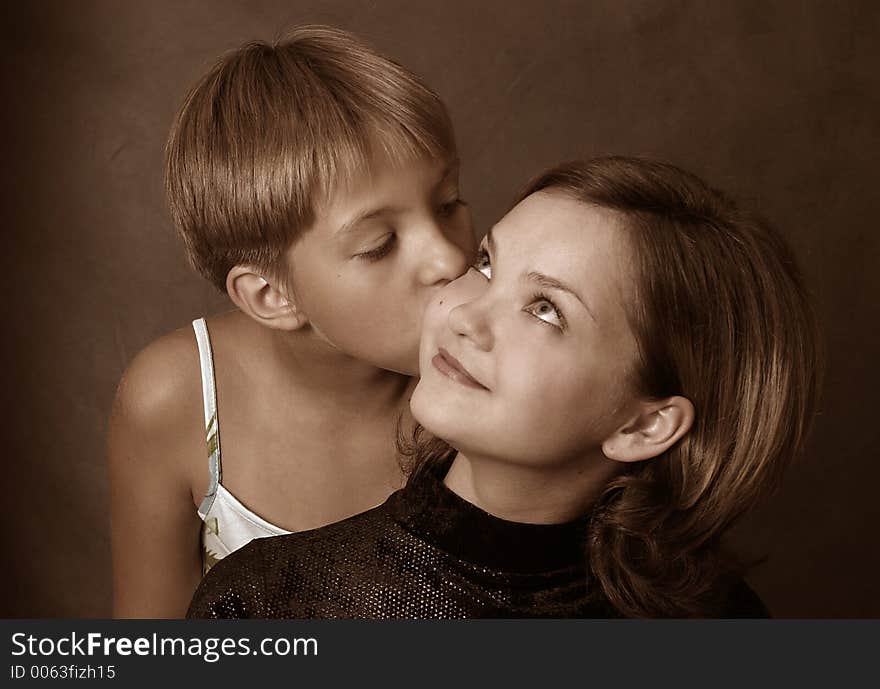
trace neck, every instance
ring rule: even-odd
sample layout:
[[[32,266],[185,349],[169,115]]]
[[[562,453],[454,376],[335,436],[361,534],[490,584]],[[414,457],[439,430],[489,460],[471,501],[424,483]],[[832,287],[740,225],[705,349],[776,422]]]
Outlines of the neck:
[[[449,489],[464,499],[496,517],[511,521],[534,524],[558,524],[573,520],[586,514],[612,478],[620,472],[619,464],[604,457],[600,452],[594,457],[582,457],[577,460],[550,466],[526,466],[495,458],[484,457],[474,454],[466,455],[459,451],[444,481]]]
[[[412,378],[402,374],[382,369],[340,351],[308,330],[290,332],[265,328],[246,318],[258,332],[257,337],[260,344],[253,352],[252,364],[262,369],[268,382],[274,389],[287,389],[299,396],[307,394],[312,401],[354,410],[361,416],[366,413],[381,414],[398,407],[407,394]]]

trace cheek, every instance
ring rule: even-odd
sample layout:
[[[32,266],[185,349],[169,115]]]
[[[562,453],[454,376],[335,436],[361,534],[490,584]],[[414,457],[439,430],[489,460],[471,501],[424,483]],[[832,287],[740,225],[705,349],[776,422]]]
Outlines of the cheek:
[[[308,292],[303,294],[303,305],[310,320],[315,326],[326,332],[334,330],[336,326],[346,323],[353,327],[367,326],[374,321],[373,311],[377,303],[381,303],[381,296],[374,287],[341,276],[328,281],[313,285]]]
[[[503,398],[506,402],[499,409],[498,421],[503,423],[506,428],[515,429],[516,440],[525,450],[529,448],[552,454],[557,451],[563,453],[590,446],[603,438],[619,409],[620,389],[614,384],[615,375],[613,370],[573,357],[553,356],[551,348],[525,351],[520,350],[505,362],[508,373],[504,378]]]
[[[432,343],[436,341],[441,331],[448,319],[448,314],[449,310],[445,299],[442,290],[429,300],[424,312],[422,320],[421,339],[422,343]]]
[[[407,295],[391,265],[360,265],[353,263],[325,260],[323,269],[317,261],[301,270],[295,285],[295,293],[310,319],[316,326],[325,331],[332,330],[335,324],[340,322],[353,327],[362,327],[370,329],[374,326],[386,327],[392,319],[397,319],[399,326],[412,317],[410,305],[413,296]]]
[[[438,294],[440,300],[448,311],[462,304],[476,300],[488,290],[488,281],[474,269],[468,269],[464,274],[441,289]]]
[[[511,408],[511,413],[530,425],[529,419],[534,419],[534,425],[543,425],[557,418],[581,396],[580,372],[569,367],[553,363],[546,351],[530,351],[520,348],[503,362],[503,367],[506,371],[501,379],[503,393]]]
[[[409,288],[395,261],[383,261],[370,265],[343,259],[304,244],[291,260],[293,293],[297,302],[313,327],[323,338],[345,353],[380,367],[411,374],[418,369],[418,343],[423,307],[422,295]]]

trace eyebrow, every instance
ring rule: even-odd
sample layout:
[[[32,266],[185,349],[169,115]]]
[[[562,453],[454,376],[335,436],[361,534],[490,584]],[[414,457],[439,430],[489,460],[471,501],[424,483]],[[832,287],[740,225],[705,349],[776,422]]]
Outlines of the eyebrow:
[[[530,281],[536,283],[546,288],[567,293],[579,301],[584,307],[595,322],[597,320],[593,311],[574,289],[557,279],[536,271],[531,271],[525,277]]]
[[[385,214],[397,212],[399,209],[394,206],[384,206],[376,208],[367,208],[356,213],[342,224],[334,235],[340,236],[353,230],[361,222],[375,218]],[[431,188],[436,189],[446,182],[450,175],[459,168],[460,162],[458,158],[454,158],[447,163],[442,170],[437,182]]]
[[[537,271],[531,271],[525,275],[526,279],[539,285],[545,288],[566,293],[572,296],[583,305],[592,319],[597,322],[596,315],[587,303],[574,289],[557,279]],[[491,227],[486,234],[486,239],[489,249],[489,251],[493,258],[497,258],[497,246]]]
[[[397,210],[394,206],[383,206],[376,208],[368,208],[355,214],[340,226],[336,232],[336,236],[341,236],[355,229],[357,225],[363,222]]]

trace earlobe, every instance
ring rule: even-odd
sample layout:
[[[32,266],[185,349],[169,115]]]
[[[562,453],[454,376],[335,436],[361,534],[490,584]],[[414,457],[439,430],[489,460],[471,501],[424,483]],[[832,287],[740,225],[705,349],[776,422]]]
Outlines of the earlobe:
[[[274,329],[285,330],[296,330],[307,324],[308,319],[296,303],[276,281],[265,278],[261,271],[252,266],[236,265],[228,273],[226,283],[227,292],[230,298],[239,309],[261,324]]]
[[[694,423],[695,411],[691,401],[679,395],[643,404],[637,414],[608,437],[602,444],[603,454],[610,459],[622,462],[631,462],[647,460],[661,455],[688,433]]]

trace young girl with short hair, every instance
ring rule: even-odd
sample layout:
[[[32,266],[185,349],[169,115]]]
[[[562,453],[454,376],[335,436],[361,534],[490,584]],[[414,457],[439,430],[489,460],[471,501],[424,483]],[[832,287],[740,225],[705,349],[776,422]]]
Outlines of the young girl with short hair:
[[[168,142],[166,184],[172,214],[194,268],[230,297],[236,311],[196,322],[149,345],[131,364],[120,383],[109,431],[115,617],[181,617],[205,569],[254,538],[314,528],[380,504],[402,481],[391,431],[406,408],[417,363],[420,322],[427,300],[466,269],[473,243],[471,221],[458,187],[458,162],[452,126],[441,100],[411,73],[340,30],[314,26],[299,28],[281,43],[250,43],[220,60],[192,89],[178,115]]]

